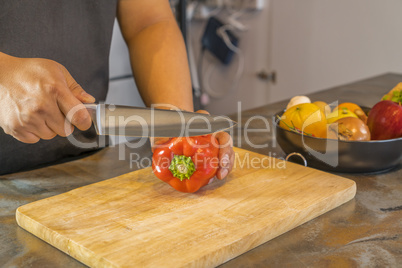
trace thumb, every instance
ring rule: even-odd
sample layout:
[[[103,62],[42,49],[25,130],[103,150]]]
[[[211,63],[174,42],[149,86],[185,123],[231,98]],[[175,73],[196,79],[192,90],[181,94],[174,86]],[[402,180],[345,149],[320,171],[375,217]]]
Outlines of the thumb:
[[[198,110],[195,112],[203,114],[208,114],[209,116],[210,113],[208,111],[204,110]]]
[[[75,80],[64,66],[60,65],[65,79],[68,87],[74,96],[83,103],[91,103],[95,102],[95,98],[91,95],[86,92]]]
[[[74,96],[83,103],[93,103],[95,102],[95,98],[82,89],[82,88],[79,84],[75,82],[75,86],[74,84],[71,88],[69,85],[69,87]]]

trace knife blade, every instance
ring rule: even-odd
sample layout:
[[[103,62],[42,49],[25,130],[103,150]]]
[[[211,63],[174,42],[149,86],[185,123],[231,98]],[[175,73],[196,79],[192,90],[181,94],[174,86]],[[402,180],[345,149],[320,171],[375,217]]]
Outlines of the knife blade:
[[[237,123],[225,116],[216,116],[178,110],[168,110],[152,108],[148,108],[107,104],[83,104],[90,114],[98,135],[109,135],[139,137],[173,137],[196,136],[204,135],[226,130],[234,127]]]

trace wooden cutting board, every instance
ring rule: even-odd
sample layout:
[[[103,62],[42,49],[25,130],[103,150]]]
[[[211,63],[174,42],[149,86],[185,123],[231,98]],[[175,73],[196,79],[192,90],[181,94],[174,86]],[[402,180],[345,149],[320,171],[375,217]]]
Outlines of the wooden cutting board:
[[[356,188],[354,181],[334,175],[244,150],[235,148],[236,156],[235,168],[227,180],[215,181],[194,194],[189,194],[178,192],[154,176],[150,168],[132,172],[121,176],[76,189],[63,194],[34,202],[18,208],[16,214],[17,222],[21,227],[85,264],[94,267],[213,267],[229,260],[310,220],[346,202],[355,196]]]

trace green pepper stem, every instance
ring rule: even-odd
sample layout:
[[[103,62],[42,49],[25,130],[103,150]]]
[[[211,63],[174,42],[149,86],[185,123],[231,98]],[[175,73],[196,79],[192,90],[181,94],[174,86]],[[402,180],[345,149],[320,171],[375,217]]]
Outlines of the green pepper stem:
[[[195,166],[191,158],[192,157],[187,157],[183,155],[175,155],[172,160],[170,165],[169,168],[173,176],[179,179],[182,181],[185,179],[189,179],[191,176],[195,171]]]

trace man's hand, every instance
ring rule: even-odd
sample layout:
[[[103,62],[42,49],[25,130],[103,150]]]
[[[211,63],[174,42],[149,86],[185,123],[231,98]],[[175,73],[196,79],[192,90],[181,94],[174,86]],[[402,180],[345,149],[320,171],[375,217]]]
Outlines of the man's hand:
[[[57,135],[65,137],[69,135],[73,132],[74,126],[81,130],[87,130],[91,125],[91,121],[90,116],[82,103],[91,103],[96,100],[84,91],[71,76],[64,66],[54,61],[36,58],[18,58],[0,53],[0,127],[8,134],[25,143],[35,143],[42,139],[51,139]],[[75,108],[77,112],[69,114],[69,110]]]
[[[224,132],[220,132],[215,135],[218,141],[220,146],[219,155],[219,161],[220,165],[218,170],[216,176],[219,179],[224,179],[231,171],[233,167],[235,159],[235,154],[233,150],[233,142],[232,138],[228,133]]]

